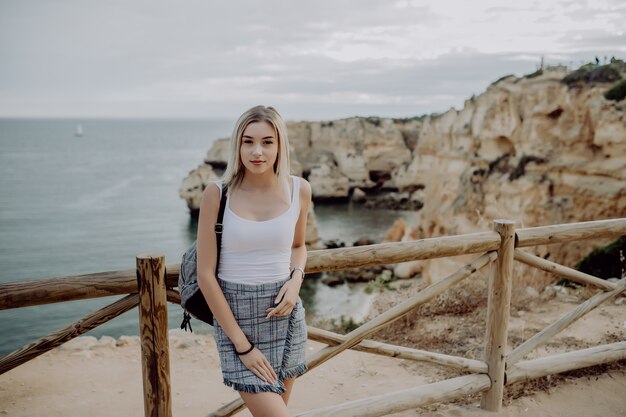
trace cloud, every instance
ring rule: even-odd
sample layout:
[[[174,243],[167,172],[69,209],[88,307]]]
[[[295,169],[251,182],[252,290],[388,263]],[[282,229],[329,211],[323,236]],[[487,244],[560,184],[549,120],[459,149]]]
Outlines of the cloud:
[[[459,107],[468,96],[482,92],[490,82],[506,74],[532,73],[543,56],[547,62],[575,63],[592,59],[596,54],[623,57],[626,43],[622,26],[626,12],[620,1],[598,0],[592,4],[580,1],[515,3],[511,1],[483,0],[470,3],[451,0],[428,3],[417,1],[328,1],[290,3],[278,0],[217,2],[190,0],[180,4],[159,0],[90,2],[74,1],[47,2],[4,0],[0,14],[0,115],[91,115],[190,116],[205,117],[207,113],[223,116],[256,102],[284,104],[295,117],[339,117],[360,113],[403,116],[445,110],[451,106]]]

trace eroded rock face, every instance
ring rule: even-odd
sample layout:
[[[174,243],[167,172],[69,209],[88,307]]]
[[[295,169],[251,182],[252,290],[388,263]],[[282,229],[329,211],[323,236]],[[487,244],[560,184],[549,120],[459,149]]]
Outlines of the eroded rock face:
[[[602,96],[608,85],[570,89],[560,81],[564,73],[549,74],[545,77],[530,79],[510,78],[491,87],[474,101],[467,101],[462,113],[473,113],[469,126],[459,131],[455,118],[426,118],[422,131],[429,133],[422,142],[421,137],[414,151],[414,159],[408,167],[415,174],[403,180],[409,185],[412,178],[427,179],[426,189],[454,189],[449,197],[428,196],[425,205],[449,205],[447,211],[466,215],[472,220],[504,214],[526,224],[545,224],[546,215],[550,213],[551,221],[565,223],[593,218],[616,217],[624,214],[626,178],[626,124],[623,104],[607,101]],[[465,141],[467,151],[460,152],[454,144]],[[464,203],[455,205],[453,201],[461,199]],[[430,137],[439,138],[435,144]]]
[[[313,195],[317,197],[317,199],[347,199],[350,189],[348,177],[342,174],[338,168],[333,163],[319,163],[310,168],[308,179],[310,181]]]
[[[421,237],[461,234],[481,230],[490,230],[493,219],[500,218],[515,220],[518,227],[525,227],[622,217],[626,216],[626,136],[625,103],[605,100],[603,94],[611,84],[581,85],[571,89],[560,81],[566,73],[555,71],[533,79],[512,77],[491,86],[482,95],[467,101],[461,111],[452,110],[445,114],[424,119],[411,162],[398,168],[393,177],[397,188],[411,187],[418,183],[424,185],[423,208],[416,216],[416,225]],[[561,263],[572,266],[594,247],[607,242],[598,240],[534,248],[535,253]]]
[[[414,131],[415,123],[407,122],[402,126],[390,119],[370,118],[351,118],[327,122],[308,122],[288,123],[290,141],[302,166],[303,173],[310,180],[316,199],[347,199],[354,188],[368,189],[381,185],[391,178],[394,170],[411,159],[411,152],[405,141],[411,135],[403,132]],[[331,171],[325,172],[323,166],[329,167]]]
[[[204,163],[220,169],[224,169],[227,163],[229,155],[229,138],[223,138],[215,141],[205,157]]]
[[[207,164],[202,164],[190,172],[184,180],[179,190],[180,197],[186,201],[192,215],[192,216],[197,217],[200,207],[203,192],[209,182],[217,180],[218,178],[211,165]]]
[[[412,158],[411,147],[417,142],[419,120],[398,120],[375,118],[352,118],[326,122],[287,122],[291,148],[292,172],[301,173],[308,179],[312,186],[314,198],[319,200],[332,199],[347,200],[354,188],[370,189],[379,186],[395,187],[392,180],[394,171],[403,164],[408,163]],[[204,162],[216,168],[223,168],[226,164],[228,156],[228,139],[222,139],[215,141]]]

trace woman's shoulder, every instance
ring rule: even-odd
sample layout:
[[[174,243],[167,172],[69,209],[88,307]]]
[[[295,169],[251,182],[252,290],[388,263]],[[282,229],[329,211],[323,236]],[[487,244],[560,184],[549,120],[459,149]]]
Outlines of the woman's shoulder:
[[[222,186],[222,182],[218,180],[219,181],[212,181],[208,182],[203,192],[202,197],[203,202],[206,201],[209,205],[212,202],[219,201],[221,196]]]
[[[310,200],[311,198],[312,192],[310,183],[305,179],[301,177],[294,175],[292,175],[295,184],[296,180],[297,181],[299,185],[300,195],[301,199]]]
[[[209,193],[217,192],[218,194],[221,193],[221,192],[223,185],[221,180],[217,180],[213,181],[209,181],[206,185],[203,192],[204,194]]]

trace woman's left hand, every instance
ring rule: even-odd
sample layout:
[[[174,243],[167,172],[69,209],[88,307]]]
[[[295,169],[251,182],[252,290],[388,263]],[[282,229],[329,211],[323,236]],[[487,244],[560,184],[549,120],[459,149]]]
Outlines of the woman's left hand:
[[[267,309],[268,316],[265,318],[269,318],[273,316],[287,316],[291,314],[297,302],[300,288],[301,287],[302,279],[297,276],[294,276],[285,283],[280,290],[275,300],[276,307]]]

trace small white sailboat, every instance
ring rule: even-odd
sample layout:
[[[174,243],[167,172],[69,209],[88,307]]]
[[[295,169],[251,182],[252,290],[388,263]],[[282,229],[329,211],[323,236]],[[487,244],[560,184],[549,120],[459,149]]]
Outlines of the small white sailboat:
[[[75,136],[78,137],[82,137],[84,135],[83,130],[83,129],[82,125],[78,124],[76,127]]]

